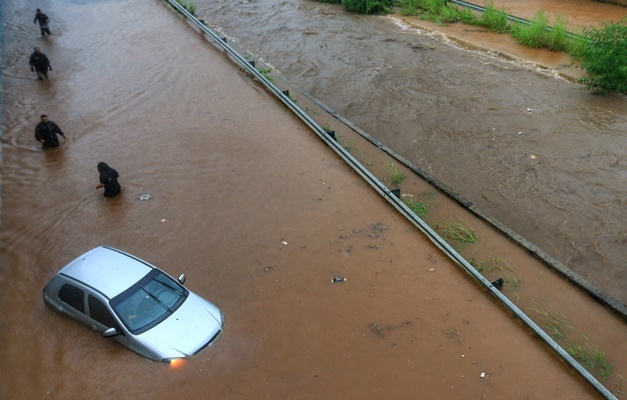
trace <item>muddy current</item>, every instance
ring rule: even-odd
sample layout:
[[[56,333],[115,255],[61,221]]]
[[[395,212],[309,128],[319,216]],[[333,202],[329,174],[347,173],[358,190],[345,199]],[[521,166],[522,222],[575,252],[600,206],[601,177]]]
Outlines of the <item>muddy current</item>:
[[[396,17],[368,17],[345,14],[340,7],[305,1],[267,1],[217,2],[200,0],[197,11],[212,27],[265,61],[292,82],[341,114],[407,159],[416,164],[561,262],[622,302],[627,302],[627,270],[624,263],[627,245],[627,171],[624,159],[627,148],[627,101],[623,95],[596,96],[581,87],[525,63],[507,61],[459,47],[439,35],[412,28]],[[619,18],[607,10],[596,19]],[[576,14],[577,4],[569,4],[567,9]],[[590,11],[581,3],[582,12],[590,17]]]
[[[594,398],[594,393],[537,342],[428,243],[411,232],[403,218],[386,205],[303,126],[272,105],[266,92],[186,25],[160,1],[97,0],[35,1],[4,1],[2,174],[3,180],[0,361],[0,397],[9,399],[156,398],[189,397],[331,399],[362,398],[475,398]],[[489,177],[525,166],[539,177],[554,176],[538,138],[550,135],[523,127],[537,115],[560,114],[551,108],[528,104],[531,89],[511,88],[515,76],[522,88],[537,81],[568,98],[571,108],[579,110],[577,98],[598,117],[578,122],[583,125],[614,127],[615,142],[595,143],[585,161],[603,171],[605,159],[598,154],[621,154],[619,128],[625,121],[620,97],[592,97],[580,88],[510,63],[452,47],[439,38],[406,29],[389,19],[348,16],[333,7],[297,2],[262,6],[278,27],[295,37],[268,52],[293,57],[283,69],[301,71],[300,85],[384,140],[378,132],[398,135],[399,150],[425,148],[447,161],[437,169],[427,158],[416,161],[436,175],[448,172],[460,182],[470,166]],[[176,369],[148,361],[45,308],[40,289],[63,264],[100,243],[122,248],[174,273],[188,273],[188,287],[217,303],[227,316],[227,328],[216,344]],[[33,126],[44,112],[67,133],[60,149],[44,152],[33,138]],[[106,161],[121,172],[122,196],[107,200],[96,190],[98,161]],[[35,44],[52,59],[51,80],[38,82],[26,63]],[[261,7],[262,3],[239,3],[232,9],[251,20],[219,30],[244,45],[235,32],[258,27],[257,10],[243,10],[238,7]],[[38,6],[51,16],[53,38],[39,38],[31,17]],[[347,44],[332,50],[332,39],[344,35],[362,47],[359,58]],[[457,84],[476,91],[470,104],[453,99]],[[296,16],[328,25],[329,33],[306,27]],[[612,199],[605,209],[619,226],[622,215]],[[480,112],[500,116],[491,125],[469,117]],[[366,61],[367,66],[336,74],[327,65],[350,67]],[[531,136],[538,140],[533,152],[515,140]],[[428,65],[439,74],[418,78],[414,70]],[[484,181],[476,201],[495,198]],[[369,100],[383,90],[388,95],[385,107]],[[336,273],[350,278],[342,287],[329,282]],[[270,63],[280,65],[253,45],[245,45]],[[408,87],[404,80],[417,80],[429,90]],[[615,184],[601,192],[625,197]],[[399,120],[413,129],[413,135],[394,127]],[[622,166],[619,158],[606,166],[607,173]],[[551,124],[553,130],[570,121],[563,116]],[[484,138],[486,145],[469,146],[476,135]],[[519,121],[519,132],[506,132],[512,121]],[[527,192],[534,193],[532,178],[526,177]],[[337,91],[337,98],[325,98],[324,90]],[[478,159],[473,162],[460,160],[471,152]],[[389,63],[396,59],[411,63],[400,67]],[[457,75],[466,62],[466,80]],[[493,166],[486,154],[503,161]],[[606,327],[621,333],[621,324]],[[305,63],[304,55],[321,57]],[[605,114],[612,103],[615,114]]]

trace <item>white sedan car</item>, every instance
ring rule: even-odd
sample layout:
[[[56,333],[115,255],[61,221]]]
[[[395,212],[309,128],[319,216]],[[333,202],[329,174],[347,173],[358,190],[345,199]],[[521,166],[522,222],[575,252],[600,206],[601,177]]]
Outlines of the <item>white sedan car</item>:
[[[89,251],[62,268],[49,282],[43,290],[44,301],[55,310],[74,319],[107,337],[150,359],[169,363],[173,360],[192,356],[214,342],[222,331],[224,316],[215,305],[184,288],[185,275],[181,275],[178,282],[156,267],[120,250],[102,246]]]

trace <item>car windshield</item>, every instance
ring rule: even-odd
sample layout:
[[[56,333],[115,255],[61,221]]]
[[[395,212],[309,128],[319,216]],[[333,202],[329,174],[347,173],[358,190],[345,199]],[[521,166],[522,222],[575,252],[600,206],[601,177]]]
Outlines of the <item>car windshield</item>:
[[[177,310],[187,297],[189,293],[184,287],[162,272],[154,268],[150,273],[128,289],[111,300],[111,307],[131,333],[140,334],[157,325]]]

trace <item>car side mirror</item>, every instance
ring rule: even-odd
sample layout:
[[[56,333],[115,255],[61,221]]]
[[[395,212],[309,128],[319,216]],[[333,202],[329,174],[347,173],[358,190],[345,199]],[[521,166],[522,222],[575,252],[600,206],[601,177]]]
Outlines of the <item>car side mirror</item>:
[[[120,334],[116,328],[112,327],[107,329],[103,332],[103,336],[106,338],[108,338],[116,336]]]
[[[183,285],[185,283],[186,279],[186,278],[185,274],[181,274],[178,279],[179,283]]]

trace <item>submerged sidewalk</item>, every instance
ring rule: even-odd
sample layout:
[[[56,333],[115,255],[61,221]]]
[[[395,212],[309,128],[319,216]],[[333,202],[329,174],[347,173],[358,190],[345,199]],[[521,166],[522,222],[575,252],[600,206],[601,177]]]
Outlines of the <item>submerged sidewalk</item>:
[[[2,398],[171,398],[173,387],[177,395],[192,398],[318,399],[397,398],[453,399],[512,398],[588,399],[601,397],[409,223],[372,190],[286,108],[160,1],[120,1],[85,5],[62,1],[50,6],[64,30],[46,50],[49,56],[64,61],[66,73],[57,75],[49,87],[19,79],[19,67],[8,66],[4,89],[17,101],[5,104],[4,179],[2,302]],[[190,289],[214,301],[226,315],[226,327],[219,341],[175,370],[145,360],[43,307],[41,288],[56,270],[84,251],[101,244],[110,244],[163,267],[170,275],[186,272]],[[29,132],[32,109],[44,109],[58,121],[65,121],[72,138],[56,153],[44,153],[32,144]],[[95,161],[108,159],[122,173],[123,197],[106,202],[92,190]],[[599,316],[605,313],[575,291],[564,293],[566,304],[574,310],[592,307]],[[603,329],[617,330],[615,351],[625,354],[625,326],[607,316]],[[364,144],[362,156],[390,161],[385,154]],[[333,120],[302,100],[298,102],[318,118]],[[414,176],[411,184],[417,193],[430,190]],[[45,210],[31,211],[42,197],[50,204]],[[491,237],[490,229],[476,224],[480,237]],[[450,202],[438,214],[460,212]],[[347,139],[351,129],[337,125],[337,133]],[[524,257],[524,253],[512,245],[511,257]],[[17,49],[19,38],[8,38],[8,46]],[[347,282],[331,283],[336,274],[347,278]],[[139,202],[138,196],[151,193],[151,201]]]

